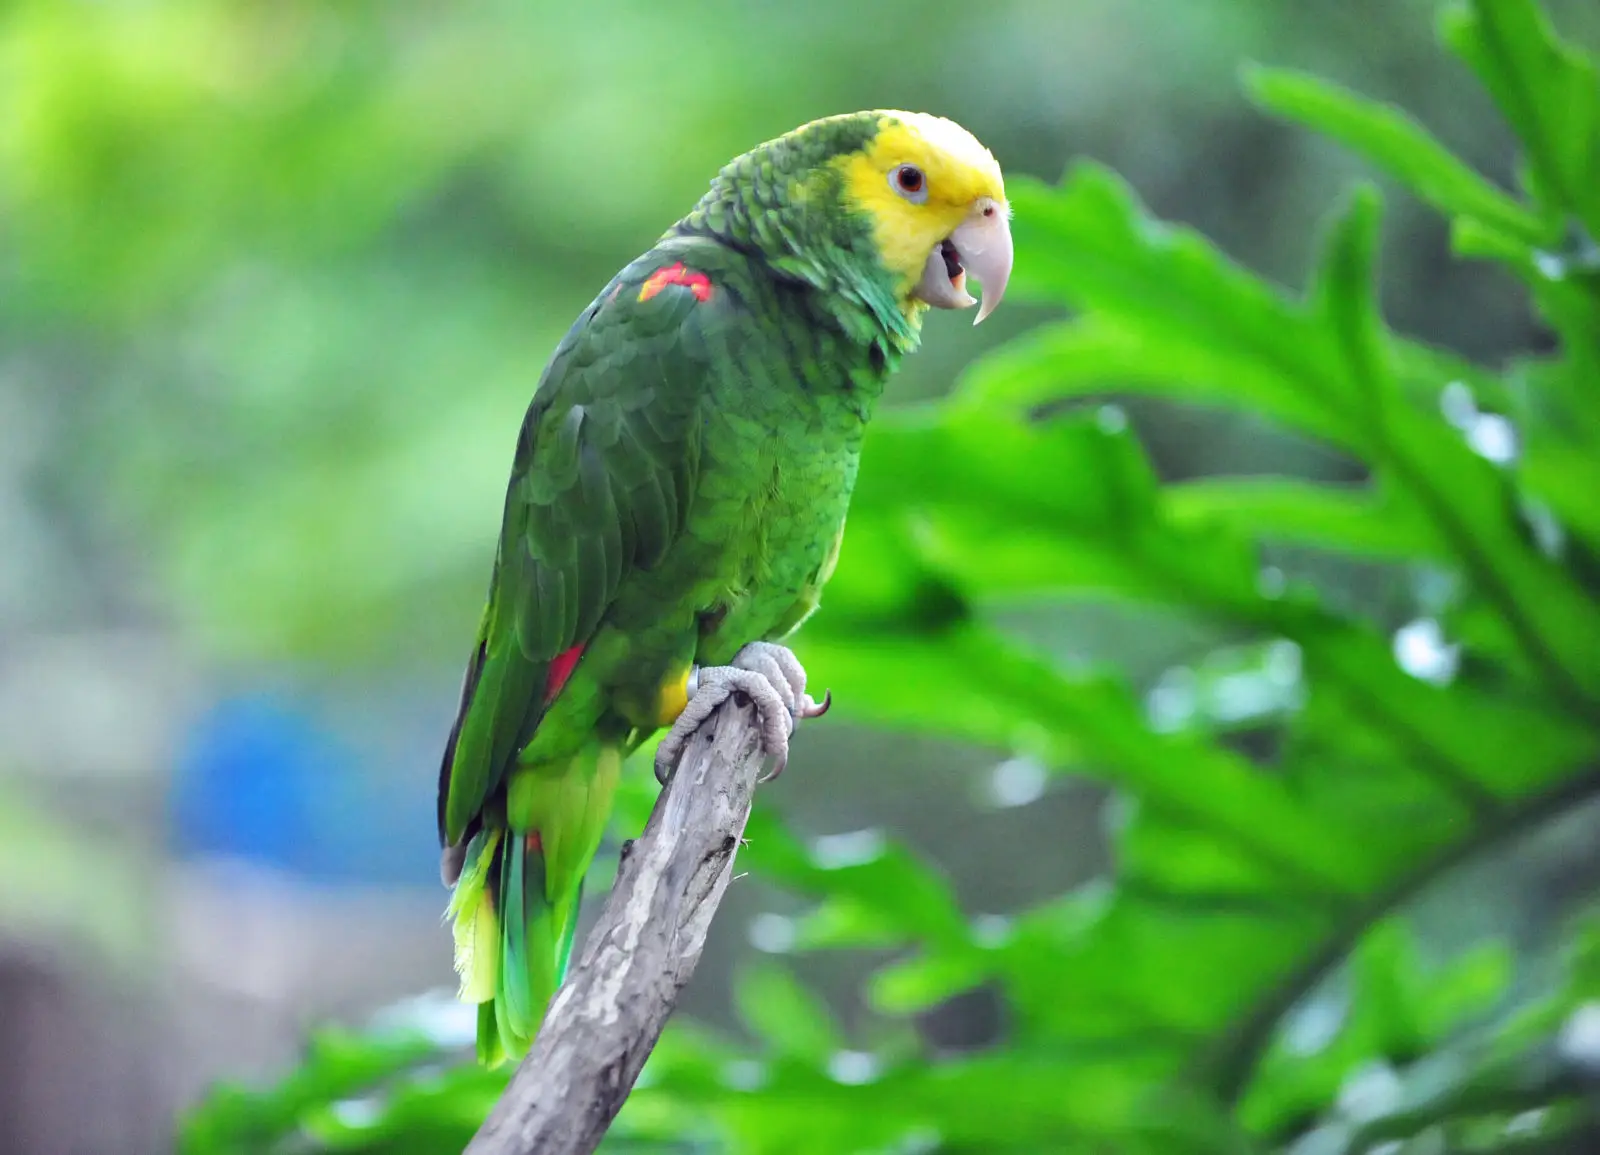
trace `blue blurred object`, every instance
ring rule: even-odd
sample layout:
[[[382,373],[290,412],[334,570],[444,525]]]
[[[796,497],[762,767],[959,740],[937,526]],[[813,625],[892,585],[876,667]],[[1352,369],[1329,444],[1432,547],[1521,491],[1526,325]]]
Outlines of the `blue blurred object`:
[[[312,710],[279,693],[241,694],[220,700],[197,723],[179,760],[169,800],[173,850],[180,857],[224,856],[249,860],[320,882],[437,886],[437,870],[431,792],[411,790],[393,775],[368,773],[361,757]]]

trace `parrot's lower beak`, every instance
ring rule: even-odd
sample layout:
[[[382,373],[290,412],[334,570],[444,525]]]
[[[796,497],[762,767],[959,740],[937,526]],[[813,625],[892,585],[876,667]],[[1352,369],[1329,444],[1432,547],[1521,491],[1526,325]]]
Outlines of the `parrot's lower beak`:
[[[985,196],[977,201],[966,219],[930,253],[921,278],[913,293],[914,297],[934,307],[950,309],[968,307],[978,302],[965,290],[968,272],[983,285],[982,302],[974,322],[981,323],[1001,302],[1012,267],[1013,249],[1006,205]]]

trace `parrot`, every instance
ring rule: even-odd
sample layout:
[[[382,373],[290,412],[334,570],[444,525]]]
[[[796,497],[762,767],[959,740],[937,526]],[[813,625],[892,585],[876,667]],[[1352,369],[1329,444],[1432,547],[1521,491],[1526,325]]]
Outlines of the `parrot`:
[[[918,344],[926,310],[977,307],[976,324],[1001,302],[1014,256],[1002,172],[991,152],[958,123],[931,114],[876,110],[820,118],[757,146],[723,166],[694,207],[599,291],[555,348],[536,385],[516,442],[488,590],[439,771],[438,829],[461,1002],[476,1006],[477,1057],[490,1067],[525,1055],[569,965],[584,877],[601,843],[625,758],[660,731],[655,776],[667,784],[696,728],[736,692],[754,706],[770,780],[784,769],[795,724],[827,710],[807,692],[807,673],[785,641],[816,609],[837,561],[865,431],[889,376]],[[969,275],[981,284],[981,302],[968,291]]]

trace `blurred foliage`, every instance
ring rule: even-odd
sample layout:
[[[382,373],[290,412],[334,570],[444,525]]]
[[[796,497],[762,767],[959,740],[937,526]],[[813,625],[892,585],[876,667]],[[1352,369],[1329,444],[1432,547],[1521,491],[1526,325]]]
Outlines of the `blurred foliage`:
[[[1396,1152],[1592,1150],[1600,1139],[1600,928],[1575,921],[1549,974],[1495,940],[1445,960],[1420,949],[1409,902],[1452,868],[1574,806],[1600,788],[1600,95],[1594,60],[1558,39],[1530,0],[1476,0],[1444,9],[1441,36],[1488,89],[1523,145],[1519,192],[1496,188],[1403,114],[1302,74],[1251,69],[1247,91],[1267,111],[1322,130],[1379,166],[1449,218],[1458,255],[1496,263],[1524,283],[1554,346],[1490,369],[1390,331],[1375,296],[1380,196],[1361,184],[1331,213],[1307,290],[1292,295],[1236,266],[1200,234],[1160,223],[1109,169],[1080,163],[1059,186],[1016,180],[1017,296],[1074,310],[985,356],[947,401],[889,412],[873,427],[839,572],[800,647],[846,707],[879,725],[987,743],[1060,774],[1090,775],[1113,786],[1114,874],[1007,919],[967,917],[938,871],[891,840],[864,837],[807,847],[763,806],[739,861],[815,903],[796,926],[794,950],[887,950],[868,987],[883,1026],[863,1045],[776,961],[745,971],[737,999],[753,1045],[680,1020],[668,1031],[607,1143],[613,1150],[783,1152]],[[460,1053],[405,1033],[321,1038],[289,1081],[269,1091],[220,1090],[187,1120],[187,1152],[455,1150],[480,1121],[505,1076],[460,1064]],[[1161,484],[1113,394],[1148,394],[1249,411],[1339,452],[1360,480],[1336,485],[1250,474]],[[1141,695],[1118,669],[1064,667],[995,622],[1006,607],[1091,599],[1205,620],[1224,642]],[[917,1034],[915,1014],[980,985],[1002,995],[1007,1021],[992,1047],[936,1053]],[[1355,606],[1312,560],[1332,555],[1383,573],[1398,592],[1383,612]],[[621,820],[634,825],[650,799],[636,786]]]

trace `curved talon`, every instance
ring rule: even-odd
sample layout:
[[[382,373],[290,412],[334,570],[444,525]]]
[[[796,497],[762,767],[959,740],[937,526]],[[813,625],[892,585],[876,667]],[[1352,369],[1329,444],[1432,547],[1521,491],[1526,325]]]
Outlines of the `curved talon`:
[[[814,718],[824,716],[831,707],[831,690],[825,690],[824,697],[820,703],[813,702],[810,706],[801,711],[800,716],[804,718]]]
[[[775,757],[772,768],[759,776],[756,781],[756,785],[763,785],[777,779],[787,767],[787,750]]]

